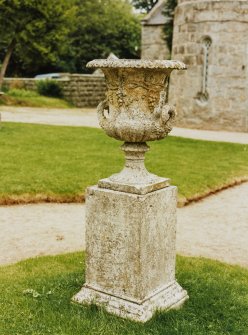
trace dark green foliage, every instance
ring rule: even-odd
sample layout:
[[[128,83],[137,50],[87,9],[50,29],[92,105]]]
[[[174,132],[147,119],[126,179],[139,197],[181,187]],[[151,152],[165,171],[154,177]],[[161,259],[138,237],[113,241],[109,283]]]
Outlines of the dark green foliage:
[[[140,34],[141,28],[139,17],[134,15],[132,6],[128,2],[119,0],[76,0],[77,10],[74,30],[70,33],[69,37],[71,44],[71,55],[67,54],[63,59],[65,64],[70,64],[68,71],[75,72],[88,72],[85,66],[88,61],[97,58],[106,58],[112,51],[118,58],[135,58],[139,57]]]
[[[119,57],[128,58],[139,58],[140,32],[141,28],[138,16],[133,13],[133,8],[128,1],[118,0],[13,0],[0,0],[0,65],[4,60],[8,49],[13,41],[15,46],[10,59],[10,65],[7,70],[7,76],[33,76],[37,74],[52,72],[77,72],[81,73],[86,71],[85,64],[91,59],[107,57],[111,51]]]
[[[63,94],[62,89],[59,83],[55,80],[49,80],[45,79],[47,80],[41,80],[37,82],[37,90],[40,95],[42,95],[50,97],[55,97],[59,98],[63,97]]]
[[[172,50],[173,31],[174,17],[174,12],[177,5],[177,0],[167,0],[165,4],[165,7],[163,13],[166,17],[167,18],[166,22],[164,26],[165,39],[170,51]]]
[[[145,12],[147,13],[157,4],[159,0],[132,0],[132,3],[135,8]]]
[[[70,5],[70,1],[64,0],[42,0],[38,1],[34,0],[0,0],[0,62],[3,61],[8,48],[14,40],[15,45],[9,69],[7,72],[8,75],[33,75],[39,72],[45,72],[49,69],[55,67],[59,64],[59,56],[68,45],[67,36],[72,24],[72,15],[73,9]]]

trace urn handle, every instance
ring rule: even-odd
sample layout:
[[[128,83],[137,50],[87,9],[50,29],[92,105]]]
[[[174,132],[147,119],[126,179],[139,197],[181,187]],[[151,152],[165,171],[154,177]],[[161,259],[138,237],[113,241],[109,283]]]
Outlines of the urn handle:
[[[165,90],[160,93],[160,98],[159,102],[154,111],[157,118],[159,118],[162,125],[168,125],[171,129],[171,127],[170,123],[174,121],[176,114],[175,108],[166,103],[166,96],[167,98],[166,90]]]
[[[172,131],[172,125],[174,120],[176,116],[176,113],[175,108],[167,104],[164,106],[163,107],[161,111],[160,120],[160,121],[164,130],[167,134]]]
[[[169,132],[170,131],[172,130],[172,123],[174,120],[176,116],[176,112],[175,108],[164,102],[164,97],[162,94],[159,104],[155,109],[155,114],[158,119],[159,117],[160,123],[161,123],[163,127],[167,127]]]
[[[173,122],[176,116],[176,113],[175,108],[167,104],[162,108],[162,109],[161,113],[160,118],[163,124],[167,124]]]
[[[97,108],[97,112],[99,123],[101,127],[105,127],[103,126],[106,125],[107,121],[106,112],[108,115],[109,111],[109,106],[108,101],[106,98],[104,101],[100,102]]]

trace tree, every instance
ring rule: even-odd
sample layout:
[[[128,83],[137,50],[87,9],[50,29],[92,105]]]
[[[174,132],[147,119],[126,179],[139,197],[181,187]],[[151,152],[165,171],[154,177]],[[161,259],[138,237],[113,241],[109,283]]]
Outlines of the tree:
[[[169,50],[172,50],[173,31],[174,21],[174,12],[177,5],[178,0],[167,0],[165,3],[165,7],[163,13],[166,17],[169,20],[166,20],[166,22],[164,26],[164,29],[165,37]]]
[[[73,10],[69,6],[68,1],[64,0],[0,0],[0,30],[1,34],[0,45],[0,55],[2,62],[0,73],[0,89],[13,52],[15,51],[19,64],[23,68],[33,66],[33,71],[35,71],[35,64],[39,63],[39,65],[55,64],[58,60],[58,55],[63,46],[66,41],[66,36],[69,29],[68,25],[70,14]]]
[[[117,57],[126,58],[136,58],[139,56],[140,36],[141,27],[139,17],[133,13],[133,8],[127,1],[121,0],[76,0],[77,9],[75,30],[70,34],[71,48],[71,54],[63,58],[64,63],[71,63],[71,71],[85,72],[88,71],[85,66],[87,62],[95,58],[106,58],[112,51]]]
[[[70,72],[86,72],[85,65],[90,59],[106,57],[111,51],[119,57],[128,58],[135,58],[139,56],[140,36],[140,22],[138,16],[133,12],[133,8],[127,0],[10,0],[0,0],[0,65],[2,61],[0,83],[7,69],[7,75],[32,76],[39,73],[63,71]]]
[[[145,12],[148,13],[156,4],[159,0],[132,0],[132,3],[135,8]]]

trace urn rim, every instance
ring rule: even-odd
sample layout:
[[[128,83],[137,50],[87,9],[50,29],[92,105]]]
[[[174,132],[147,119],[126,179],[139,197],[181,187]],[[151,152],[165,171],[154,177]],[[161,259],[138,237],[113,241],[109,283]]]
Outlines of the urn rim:
[[[89,68],[119,68],[142,69],[172,69],[184,70],[188,68],[186,66],[183,62],[175,60],[150,60],[122,59],[96,59],[87,63],[86,67]]]

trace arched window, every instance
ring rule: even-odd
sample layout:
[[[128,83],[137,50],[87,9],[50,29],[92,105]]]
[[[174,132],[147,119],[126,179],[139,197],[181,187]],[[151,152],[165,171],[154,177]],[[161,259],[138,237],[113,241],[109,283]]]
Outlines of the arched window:
[[[201,101],[199,102],[207,102],[208,98],[209,98],[208,89],[208,80],[209,60],[209,53],[212,42],[211,38],[209,36],[205,36],[202,40],[204,56],[203,61],[202,80],[201,90],[197,95],[197,99]]]

